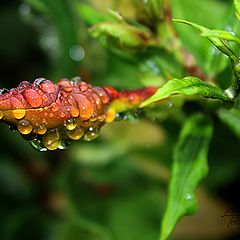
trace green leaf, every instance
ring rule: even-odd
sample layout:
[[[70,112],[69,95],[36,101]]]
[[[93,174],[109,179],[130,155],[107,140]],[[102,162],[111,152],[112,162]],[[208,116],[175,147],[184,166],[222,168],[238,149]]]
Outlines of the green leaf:
[[[97,23],[101,22],[110,21],[112,18],[107,14],[102,13],[98,11],[86,4],[79,1],[76,2],[76,9],[78,14],[79,12],[79,16],[87,23],[91,25],[97,24]]]
[[[213,129],[211,121],[202,114],[197,114],[190,118],[185,124],[174,152],[174,160],[173,164],[172,177],[170,182],[167,208],[162,221],[160,240],[167,240],[173,229],[176,224],[183,216],[195,213],[198,206],[194,193],[199,182],[207,175],[208,171],[207,156],[209,144]]]
[[[227,32],[228,31],[216,30],[208,30],[210,31],[206,31],[201,34],[202,36],[207,37],[214,37],[224,40],[235,42],[239,44],[240,44],[240,39],[231,33]]]
[[[240,0],[234,0],[235,11],[236,15],[238,18],[239,20],[240,18]]]
[[[141,107],[145,107],[145,106],[157,101],[164,99],[176,94],[181,94],[189,96],[197,94],[207,98],[220,99],[224,101],[230,101],[231,99],[224,91],[217,87],[213,85],[203,81],[195,77],[186,77],[182,79],[174,79],[170,80],[164,85],[158,89],[156,93],[141,104]]]
[[[173,19],[173,21],[186,24],[191,26],[200,31],[203,36],[205,34],[210,42],[215,46],[223,53],[229,57],[233,63],[233,64],[237,65],[238,61],[238,58],[234,53],[231,48],[218,37],[214,36],[211,36],[211,30],[207,28],[197,24],[184,20],[177,19]]]
[[[234,109],[230,110],[220,109],[218,113],[219,118],[229,127],[236,136],[240,138],[240,111],[238,109]]]

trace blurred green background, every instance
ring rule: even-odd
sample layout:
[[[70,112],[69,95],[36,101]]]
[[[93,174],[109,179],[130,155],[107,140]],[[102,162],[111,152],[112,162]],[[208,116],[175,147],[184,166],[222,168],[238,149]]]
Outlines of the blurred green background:
[[[168,181],[171,173],[172,152],[184,118],[179,111],[169,110],[167,102],[160,111],[151,110],[142,117],[134,117],[130,112],[126,120],[109,124],[103,128],[98,139],[91,142],[75,142],[68,150],[40,153],[34,150],[27,141],[22,140],[19,133],[10,131],[7,126],[2,124],[0,130],[0,239],[5,240],[15,239],[98,240],[158,240],[160,221],[166,205]],[[28,0],[24,2],[11,0],[0,2],[0,84],[1,88],[11,88],[17,86],[23,80],[33,81],[37,77],[45,77],[55,81],[63,77],[71,78],[79,75],[93,84],[102,86],[110,85],[119,89],[133,89],[152,84],[147,78],[157,68],[145,70],[148,65],[147,59],[139,60],[138,64],[117,56],[102,46],[97,40],[92,38],[87,30],[90,24],[83,15],[84,10],[79,11],[79,3],[84,2],[103,15],[105,10],[109,8],[120,10],[123,15],[130,18],[134,16],[134,4],[126,0],[89,1],[53,0]],[[210,173],[197,192],[200,208],[196,216],[184,218],[177,226],[171,239],[239,239],[239,230],[227,228],[228,219],[221,217],[229,207],[240,208],[240,184],[239,139],[230,133],[228,128],[215,119],[214,137],[211,143],[209,159]],[[198,1],[184,0],[172,0],[173,16],[196,22],[209,27],[228,27],[227,22],[232,21],[231,1],[209,0]],[[219,76],[219,81],[229,74],[230,67],[224,57],[208,54],[213,50],[208,42],[200,37],[192,30],[183,26],[176,26],[185,47],[194,54],[199,64],[207,74]],[[162,69],[170,66],[172,74],[177,76],[183,74],[171,59],[160,61],[157,75],[161,76]],[[191,109],[196,106],[184,106]]]

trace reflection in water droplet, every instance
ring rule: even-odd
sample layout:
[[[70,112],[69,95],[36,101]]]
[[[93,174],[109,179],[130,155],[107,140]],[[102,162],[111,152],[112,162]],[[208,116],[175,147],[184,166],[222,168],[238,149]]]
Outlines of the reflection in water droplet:
[[[31,132],[33,128],[29,121],[25,120],[20,120],[22,121],[19,121],[18,125],[18,129],[21,134],[27,135],[27,134],[31,133]]]
[[[44,152],[42,151],[47,151],[47,147],[46,149],[42,144],[41,140],[37,139],[33,139],[35,140],[31,140],[30,143],[32,147],[39,151]]]
[[[36,133],[41,135],[45,134],[47,130],[45,126],[46,125],[40,125],[36,127],[35,130]]]
[[[4,115],[3,111],[0,111],[0,121],[4,116]]]
[[[13,117],[16,119],[21,119],[25,116],[26,112],[24,109],[14,109],[16,110],[12,110]]]
[[[89,127],[87,132],[85,133],[84,138],[85,141],[91,141],[95,139],[99,136],[99,128],[97,128]]]
[[[74,119],[69,119],[64,123],[66,124],[64,124],[67,129],[70,130],[74,130],[76,128],[77,124]]]
[[[49,131],[44,135],[43,140],[43,144],[47,149],[52,150],[56,150],[59,146],[61,143],[59,133],[57,129],[54,129]]]
[[[72,131],[68,130],[67,132],[67,136],[68,135],[70,139],[74,140],[78,140],[82,138],[84,134],[84,129],[78,126],[79,127],[77,127],[73,130]]]

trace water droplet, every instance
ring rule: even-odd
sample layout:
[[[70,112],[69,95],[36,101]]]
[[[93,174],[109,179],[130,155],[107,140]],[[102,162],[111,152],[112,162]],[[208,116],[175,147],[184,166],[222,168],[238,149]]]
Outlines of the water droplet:
[[[185,196],[185,199],[190,201],[191,200],[193,199],[193,196],[189,193],[188,192]]]
[[[45,125],[38,125],[35,129],[35,131],[36,133],[41,135],[45,134],[47,130]]]
[[[0,89],[0,95],[2,95],[10,92],[9,91],[9,90],[5,88],[1,88],[3,89]]]
[[[21,119],[25,116],[26,112],[24,109],[16,109],[12,110],[12,113],[15,119]]]
[[[99,87],[93,87],[93,89],[98,95],[98,97],[99,95],[103,103],[104,104],[108,103],[110,99],[107,93],[103,88]]]
[[[18,129],[20,133],[26,135],[30,133],[31,133],[31,132],[33,128],[30,122],[26,120],[23,120],[19,121],[18,125]]]
[[[39,85],[39,86],[43,92],[44,91],[46,93],[50,94],[55,92],[56,88],[55,84],[53,83],[49,80],[43,80]]]
[[[47,147],[46,149],[42,144],[41,140],[37,139],[34,139],[30,141],[31,146],[37,150],[43,152],[43,151],[47,151]]]
[[[66,117],[65,116],[65,113],[64,112],[60,112],[59,116],[62,118]]]
[[[10,100],[12,109],[23,109],[24,107],[23,103],[18,99],[15,97],[11,97]]]
[[[73,97],[78,105],[80,112],[80,116],[83,120],[87,120],[91,117],[94,112],[94,107],[90,100],[84,95],[82,94],[73,94]]]
[[[55,129],[48,131],[43,137],[43,144],[47,149],[52,150],[56,150],[58,148],[61,143],[59,133],[57,129]]]
[[[4,115],[3,111],[0,111],[0,121],[4,116]]]
[[[67,136],[68,135],[70,139],[74,140],[78,140],[82,138],[84,134],[84,129],[78,126],[73,130],[72,131],[68,130],[67,132]]]
[[[174,104],[173,103],[172,101],[168,101],[167,103],[167,107],[170,108],[172,108]]]
[[[79,116],[79,111],[75,108],[71,108],[69,111],[72,117],[76,117],[75,118]]]
[[[57,112],[59,109],[58,105],[55,103],[53,103],[51,109],[53,112]]]
[[[88,84],[86,82],[82,81],[80,82],[79,83],[79,87],[82,92],[86,91],[88,88]]]
[[[72,83],[67,79],[61,79],[58,83],[58,85],[66,91],[68,92],[72,91]]]
[[[49,113],[49,117],[52,118],[54,117],[54,114],[53,113]]]
[[[32,89],[26,89],[23,93],[23,94],[27,101],[31,106],[32,107],[36,107],[34,108],[40,107],[43,101],[42,96],[36,91]]]
[[[79,83],[81,81],[81,77],[79,76],[77,76],[73,78],[70,80],[74,83]]]
[[[84,49],[80,46],[78,45],[74,45],[76,46],[71,47],[69,51],[70,57],[75,61],[80,61],[84,58],[85,54],[85,53]]]
[[[31,83],[27,81],[23,81],[19,84],[18,88],[21,90],[26,88],[32,85],[31,84]]]
[[[77,124],[74,119],[69,119],[64,123],[66,124],[64,124],[67,129],[70,130],[74,130],[76,128]]]
[[[85,141],[91,141],[95,139],[99,136],[99,128],[89,127],[87,132],[85,133],[84,138]]]
[[[59,149],[63,150],[68,148],[68,147],[71,143],[72,142],[68,141],[64,140],[66,141],[61,141],[60,145],[58,146],[58,150]]]

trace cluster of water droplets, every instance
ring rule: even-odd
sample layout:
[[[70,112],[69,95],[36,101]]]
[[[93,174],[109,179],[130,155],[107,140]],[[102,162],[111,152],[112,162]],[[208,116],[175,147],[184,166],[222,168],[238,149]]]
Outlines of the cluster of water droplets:
[[[12,130],[18,130],[25,139],[29,141],[34,148],[40,151],[64,149],[73,141],[81,140],[90,141],[98,137],[100,129],[106,119],[105,113],[109,98],[104,89],[97,87],[93,88],[85,82],[78,83],[80,79],[74,79],[73,81],[63,80],[58,86],[48,80],[42,78],[35,80],[33,84],[27,82],[22,82],[16,90],[9,91],[17,91],[15,95],[4,96],[3,101],[8,100],[14,109],[3,110],[4,102],[0,111],[0,119],[9,124]],[[49,98],[54,99],[55,91],[59,86],[62,90],[57,93],[58,97],[48,106],[44,106],[44,98],[49,102]],[[78,89],[79,86],[80,92],[74,91],[75,95],[70,94],[74,88]],[[8,93],[8,91],[2,90],[0,94]],[[19,96],[23,99],[21,103]],[[39,88],[43,92],[38,92]],[[49,95],[45,97],[44,93]],[[83,94],[86,90],[88,92]]]
[[[63,126],[49,130],[44,134],[42,135],[38,134],[34,135],[32,135],[32,139],[30,141],[31,145],[36,149],[40,151],[54,150],[59,149],[65,149],[70,145],[72,141],[76,141],[82,139],[86,141],[91,141],[98,137],[99,135],[100,127],[99,123],[91,126],[85,126],[84,128],[84,125],[79,126],[74,120],[75,119],[70,119],[65,122],[64,126]]]

